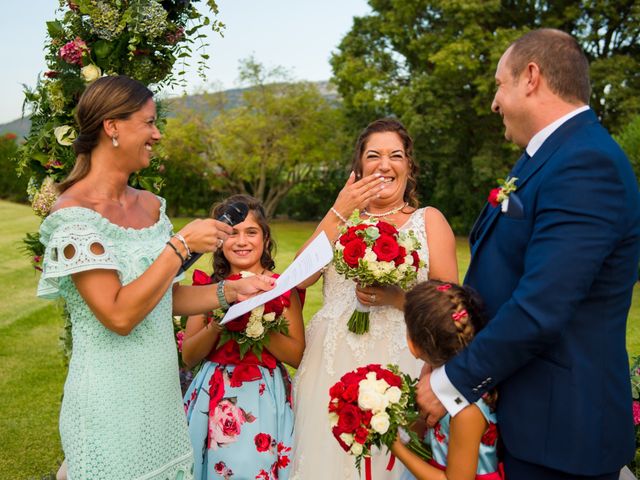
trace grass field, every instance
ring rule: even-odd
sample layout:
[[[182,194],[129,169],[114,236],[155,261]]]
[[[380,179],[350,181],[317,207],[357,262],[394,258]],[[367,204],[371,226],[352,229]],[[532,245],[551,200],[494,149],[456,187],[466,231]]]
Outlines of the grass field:
[[[1,282],[0,287],[0,438],[2,445],[0,460],[0,479],[41,479],[55,472],[62,458],[57,422],[65,373],[59,341],[62,324],[56,303],[35,299],[37,277],[21,250],[21,240],[26,232],[38,230],[39,222],[29,207],[0,201],[0,261],[4,267],[0,273]],[[315,227],[312,223],[273,222],[273,230],[278,246],[277,263],[282,268],[290,263],[296,251],[308,237]],[[640,354],[640,288],[636,285],[633,303],[628,323],[627,346],[630,354]],[[321,301],[321,286],[317,284],[309,290],[304,311],[306,320],[319,308]],[[468,265],[469,257],[466,239],[458,238],[458,256],[461,279]],[[206,271],[210,270],[204,258],[195,265]],[[174,222],[177,229],[188,219],[179,219]]]

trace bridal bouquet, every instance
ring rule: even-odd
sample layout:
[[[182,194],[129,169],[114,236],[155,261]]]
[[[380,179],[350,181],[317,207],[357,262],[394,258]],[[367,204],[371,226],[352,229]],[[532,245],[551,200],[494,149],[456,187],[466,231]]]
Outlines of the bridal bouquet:
[[[225,324],[221,330],[218,348],[233,339],[238,345],[241,360],[250,349],[260,360],[264,348],[268,342],[269,334],[273,332],[288,334],[288,322],[284,315],[285,309],[291,305],[288,298],[284,296],[279,296],[257,307],[244,315]],[[211,278],[202,271],[196,270],[193,275],[194,285],[212,284]],[[225,312],[220,308],[209,313],[207,321],[220,321],[224,316]],[[228,276],[225,281],[234,281],[254,275],[250,272],[243,271],[239,274]]]
[[[372,285],[382,286],[387,285],[396,285],[406,291],[417,280],[417,271],[425,263],[419,258],[418,251],[421,246],[413,231],[400,232],[392,225],[383,221],[362,220],[359,216],[359,211],[355,210],[351,216],[347,225],[343,226],[334,250],[334,264],[337,272],[365,287]],[[369,331],[369,308],[358,302],[348,324],[349,331],[360,335]]]
[[[430,458],[430,454],[416,434],[410,427],[418,418],[415,394],[417,381],[399,371],[396,365],[388,365],[386,369],[377,364],[370,364],[347,373],[335,384],[330,388],[329,417],[333,435],[344,450],[355,457],[355,464],[360,472],[363,457],[365,461],[366,478],[371,479],[370,464],[371,447],[391,446],[398,436],[398,428],[403,428],[411,438],[407,447],[426,460]],[[392,454],[387,470],[392,470],[395,458]]]

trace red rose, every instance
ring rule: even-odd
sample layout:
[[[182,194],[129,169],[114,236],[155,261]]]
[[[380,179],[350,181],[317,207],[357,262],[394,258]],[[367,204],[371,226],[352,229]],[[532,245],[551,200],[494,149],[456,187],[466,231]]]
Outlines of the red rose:
[[[377,255],[377,259],[381,261],[390,261],[394,260],[397,256],[399,252],[399,246],[394,237],[387,235],[383,234],[377,239],[372,248],[372,249]]]
[[[416,251],[410,252],[413,259],[413,265],[416,270],[420,269],[419,268],[420,263],[420,259],[418,253]]]
[[[349,452],[351,447],[347,445],[340,437],[341,433],[345,433],[341,431],[340,431],[338,427],[336,426],[337,427],[333,427],[332,432],[334,436],[338,442],[345,452]]]
[[[258,433],[254,439],[255,444],[258,452],[266,452],[271,445],[272,439],[270,435],[265,433]]]
[[[373,415],[373,414],[371,411],[367,410],[368,411],[364,411],[362,415],[362,424],[368,427],[369,425],[370,427],[370,422]]]
[[[358,260],[363,258],[366,249],[366,245],[364,241],[358,237],[346,245],[343,251],[343,257],[348,266],[354,268],[358,267]]]
[[[289,456],[284,455],[282,456],[278,456],[277,464],[278,468],[282,469],[286,468],[289,464],[290,463],[290,459]]]
[[[220,367],[217,367],[214,372],[209,381],[209,410],[213,411],[220,401],[224,396],[225,391],[222,370]]]
[[[331,401],[329,404],[328,409],[329,413],[337,412],[340,410],[341,406],[341,402],[338,400],[336,401]]]
[[[497,199],[497,198],[500,193],[502,189],[500,188],[495,188],[490,191],[487,201],[494,207],[498,206],[499,202],[500,203]]]
[[[404,258],[406,255],[406,250],[403,246],[399,246],[399,251],[398,255],[394,260],[395,265],[398,266],[404,263],[405,262]]]
[[[361,416],[360,409],[355,406],[347,403],[339,413],[338,423],[337,427],[343,432],[351,433],[355,431],[356,428],[360,426],[361,420]]]
[[[341,377],[341,381],[344,385],[357,384],[362,380],[365,378],[367,372],[366,369],[364,373],[356,371],[354,372],[348,372]]]
[[[379,221],[376,226],[382,236],[384,234],[394,236],[398,234],[398,232],[396,228],[392,225],[386,222],[382,221]]]
[[[362,224],[354,226],[348,228],[347,232],[340,236],[339,241],[343,246],[345,246],[352,241],[356,239],[360,238],[356,232],[366,229],[367,225]]]
[[[340,398],[345,389],[345,385],[341,382],[338,382],[332,386],[329,391],[330,396],[332,399],[339,398]]]
[[[381,369],[376,375],[378,379],[382,379],[386,381],[390,386],[395,386],[399,388],[402,386],[402,378],[397,375],[385,369]]]
[[[224,325],[228,331],[241,332],[245,330],[248,324],[250,316],[250,311],[242,316],[229,322]]]
[[[498,432],[496,424],[490,422],[486,430],[481,439],[481,443],[490,446],[495,446],[498,436]]]
[[[367,429],[363,427],[360,427],[356,429],[355,436],[355,441],[363,445],[366,441],[369,433]]]
[[[346,402],[352,403],[356,403],[358,398],[359,390],[359,385],[355,384],[349,384],[345,390],[342,395],[342,399]]]

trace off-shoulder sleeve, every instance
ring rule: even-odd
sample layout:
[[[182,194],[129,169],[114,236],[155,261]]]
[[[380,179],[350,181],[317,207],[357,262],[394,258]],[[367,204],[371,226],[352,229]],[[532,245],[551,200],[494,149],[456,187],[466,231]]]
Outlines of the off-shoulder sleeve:
[[[76,273],[96,269],[120,270],[113,252],[112,242],[101,233],[95,226],[90,223],[79,221],[59,221],[47,223],[46,220],[41,228],[41,240],[45,247],[45,252],[43,262],[43,271],[38,285],[37,296],[43,298],[56,298],[60,296],[59,283],[60,278]],[[103,251],[99,255],[93,251]]]

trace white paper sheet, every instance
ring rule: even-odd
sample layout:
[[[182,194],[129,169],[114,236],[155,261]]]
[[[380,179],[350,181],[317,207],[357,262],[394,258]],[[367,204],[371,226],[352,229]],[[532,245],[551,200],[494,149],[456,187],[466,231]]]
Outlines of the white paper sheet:
[[[325,233],[321,232],[289,266],[280,276],[276,281],[276,285],[272,290],[260,294],[243,301],[235,304],[227,311],[220,324],[224,324],[246,313],[293,288],[317,272],[331,261],[333,257],[333,249]]]

